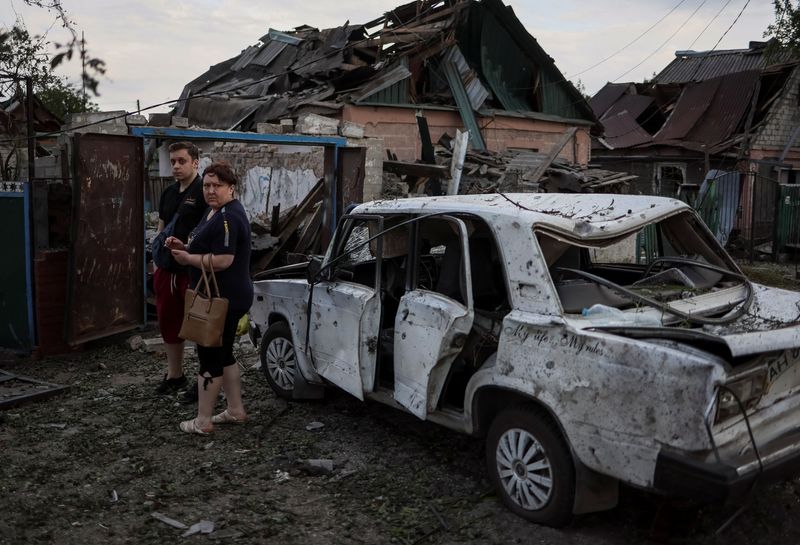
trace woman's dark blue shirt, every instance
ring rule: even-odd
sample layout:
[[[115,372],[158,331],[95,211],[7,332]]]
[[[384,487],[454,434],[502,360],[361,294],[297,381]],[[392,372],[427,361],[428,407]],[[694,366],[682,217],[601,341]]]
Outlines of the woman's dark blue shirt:
[[[225,270],[215,272],[221,296],[229,299],[229,310],[248,311],[253,301],[253,286],[250,276],[251,233],[250,224],[243,207],[239,201],[235,199],[221,208],[208,220],[209,209],[204,213],[200,222],[189,236],[188,252],[192,254],[234,255],[233,263]],[[201,277],[200,269],[191,267],[191,285],[196,286]]]

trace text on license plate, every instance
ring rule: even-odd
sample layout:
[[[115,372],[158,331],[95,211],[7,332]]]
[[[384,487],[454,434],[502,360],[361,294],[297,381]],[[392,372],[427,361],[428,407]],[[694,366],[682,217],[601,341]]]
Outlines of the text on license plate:
[[[800,348],[793,348],[795,349],[785,350],[779,354],[767,360],[768,370],[768,382],[772,383],[800,360]]]

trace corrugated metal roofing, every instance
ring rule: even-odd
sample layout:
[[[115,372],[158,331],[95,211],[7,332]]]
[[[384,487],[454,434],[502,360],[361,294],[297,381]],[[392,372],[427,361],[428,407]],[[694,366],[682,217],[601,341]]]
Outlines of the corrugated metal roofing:
[[[607,83],[604,87],[593,96],[589,101],[591,107],[597,117],[601,118],[615,102],[621,98],[632,84],[628,83],[622,83],[618,84],[612,83]]]
[[[691,85],[687,85],[677,102],[674,110],[659,132],[654,136],[663,141],[670,140],[679,140],[685,138],[691,130],[699,121],[709,107],[721,82],[718,78]]]
[[[263,46],[251,62],[256,65],[264,67],[267,67],[281,54],[288,44],[278,41],[271,41]]]
[[[268,115],[279,117],[293,114],[298,108],[298,93],[324,82],[335,88],[335,101],[366,100],[394,104],[455,104],[443,74],[436,68],[445,56],[455,62],[473,109],[495,109],[500,104],[509,112],[549,114],[556,121],[595,123],[596,119],[584,98],[558,70],[552,60],[501,0],[423,0],[400,5],[372,23],[373,35],[367,36],[367,25],[346,25],[321,31],[305,25],[285,34],[271,30],[258,44],[247,48],[238,56],[214,67],[184,88],[176,114],[189,115],[191,124],[205,124],[203,115],[195,119],[186,104],[192,97],[217,93],[239,99],[247,97],[260,101],[253,119],[269,120]],[[220,123],[222,129],[240,110],[229,104]],[[412,78],[407,70],[387,73],[385,67],[401,65],[411,66]],[[288,96],[288,102],[268,97],[269,108],[261,100],[265,95]],[[219,102],[213,101],[191,110],[199,112]],[[535,101],[532,88],[539,81]],[[462,40],[467,40],[468,53]]]
[[[761,70],[772,64],[778,64],[793,61],[792,53],[786,52],[780,52],[775,54],[768,59],[764,54],[764,47],[759,48],[701,52],[676,52],[676,58],[652,79],[652,83],[660,84],[671,83],[684,83],[694,81],[702,81],[738,72]]]
[[[615,148],[623,148],[635,146],[650,142],[653,138],[637,123],[635,118],[627,114],[622,114],[607,118],[602,121],[605,131],[604,138],[609,145]]]
[[[461,52],[458,46],[452,46],[445,54],[443,58],[446,61],[453,62],[457,67],[473,110],[479,110],[490,94],[488,90],[484,87],[475,73],[469,66],[464,56]]]
[[[699,149],[705,146],[709,148],[726,140],[736,133],[747,111],[760,76],[760,71],[751,71],[729,75],[688,86],[682,95],[668,121],[654,139],[655,144],[667,143],[672,140],[679,140],[684,147]]]
[[[235,72],[240,70],[249,64],[256,56],[259,52],[260,49],[259,46],[250,46],[240,54],[237,61],[232,65],[230,69]]]
[[[638,119],[654,101],[652,97],[644,95],[624,95],[616,103],[611,106],[601,118],[601,122],[604,122],[605,118],[623,114],[629,115],[634,119]]]

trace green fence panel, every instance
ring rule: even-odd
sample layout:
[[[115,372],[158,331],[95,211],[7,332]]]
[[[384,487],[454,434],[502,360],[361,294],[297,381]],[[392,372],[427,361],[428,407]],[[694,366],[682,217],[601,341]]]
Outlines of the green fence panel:
[[[0,270],[0,347],[17,351],[29,352],[35,343],[31,273],[31,254],[29,214],[29,185],[18,182],[0,182],[0,232],[4,233],[3,261]]]
[[[778,209],[778,227],[777,231],[779,252],[782,249],[789,249],[796,250],[800,248],[800,186],[796,185],[781,185],[780,190],[780,201]]]
[[[637,264],[648,264],[658,256],[657,233],[655,225],[648,225],[637,233],[636,246],[637,250],[636,255]]]

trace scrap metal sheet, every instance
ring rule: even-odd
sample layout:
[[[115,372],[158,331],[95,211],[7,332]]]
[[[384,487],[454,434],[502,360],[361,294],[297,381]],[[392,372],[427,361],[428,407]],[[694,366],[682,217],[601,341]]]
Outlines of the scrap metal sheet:
[[[66,341],[71,344],[77,344],[132,329],[144,323],[144,276],[143,139],[136,137],[94,134],[75,135],[73,193],[74,197],[73,230],[68,286]]]

